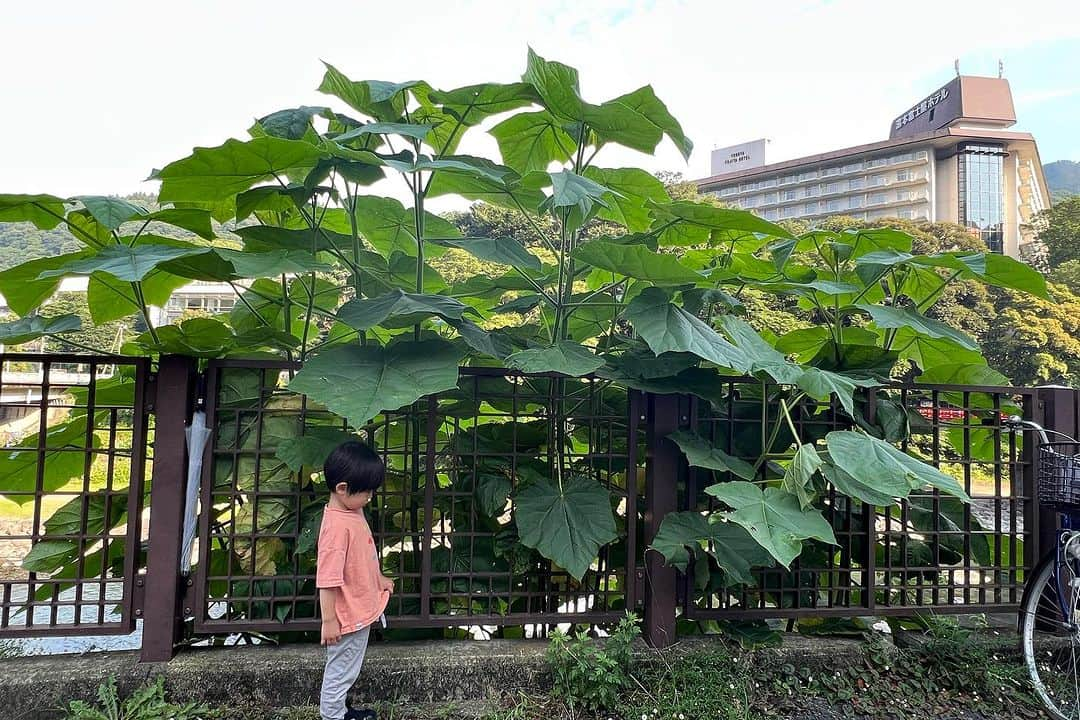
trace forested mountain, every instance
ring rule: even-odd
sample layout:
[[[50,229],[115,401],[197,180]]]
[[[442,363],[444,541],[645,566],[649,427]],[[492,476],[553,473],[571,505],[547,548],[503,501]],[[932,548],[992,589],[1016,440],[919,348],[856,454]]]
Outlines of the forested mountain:
[[[1043,166],[1049,191],[1055,200],[1068,195],[1080,194],[1080,162],[1065,160],[1059,160]]]

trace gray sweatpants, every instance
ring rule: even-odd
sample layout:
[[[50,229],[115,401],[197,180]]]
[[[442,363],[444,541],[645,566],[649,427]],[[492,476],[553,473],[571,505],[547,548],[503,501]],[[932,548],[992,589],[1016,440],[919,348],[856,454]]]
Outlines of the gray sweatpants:
[[[337,644],[327,646],[327,658],[323,677],[320,702],[320,711],[322,720],[342,720],[346,712],[346,700],[347,694],[359,675],[364,659],[370,632],[370,626],[341,636]]]

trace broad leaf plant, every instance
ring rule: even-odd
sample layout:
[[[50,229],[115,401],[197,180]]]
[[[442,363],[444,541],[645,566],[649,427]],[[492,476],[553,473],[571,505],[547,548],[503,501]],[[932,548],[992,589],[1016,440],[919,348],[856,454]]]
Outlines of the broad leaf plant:
[[[765,436],[720,446],[689,426],[670,437],[693,467],[709,472],[711,509],[668,515],[651,548],[684,570],[692,558],[710,560],[728,584],[752,582],[752,567],[793,562],[809,541],[827,549],[836,539],[824,512],[827,485],[854,501],[884,508],[928,485],[959,503],[968,499],[956,480],[893,446],[910,431],[907,410],[876,389],[901,373],[930,382],[1004,382],[985,362],[972,339],[925,314],[951,282],[969,279],[1044,295],[1044,282],[1031,268],[1001,255],[965,252],[914,255],[911,236],[889,229],[796,234],[748,212],[704,201],[671,200],[661,182],[641,168],[604,165],[613,145],[650,155],[665,138],[687,159],[693,144],[650,85],[596,104],[581,96],[577,70],[529,51],[522,80],[438,90],[426,82],[355,81],[328,64],[320,88],[329,105],[281,109],[254,122],[247,137],[200,148],[150,174],[160,185],[159,210],[104,196],[0,195],[0,222],[25,221],[44,229],[63,225],[86,246],[76,253],[32,261],[0,273],[0,290],[19,319],[0,325],[0,341],[10,345],[78,330],[78,317],[42,318],[37,312],[66,276],[89,277],[87,301],[95,323],[138,315],[147,329],[125,349],[129,353],[280,357],[302,363],[287,387],[342,421],[305,429],[286,422],[278,430],[274,480],[284,487],[307,483],[330,449],[353,432],[433,394],[452,399],[460,390],[459,366],[497,366],[516,372],[502,382],[545,383],[554,408],[534,445],[535,462],[514,474],[498,462],[440,476],[441,483],[471,483],[477,511],[508,535],[510,543],[475,543],[473,566],[504,567],[521,554],[538,554],[580,581],[635,508],[617,510],[608,491],[572,451],[581,438],[570,416],[587,377],[616,402],[630,390],[697,395],[703,404],[724,405],[726,378],[750,378],[772,411],[759,418]],[[427,206],[442,195],[501,206],[527,217],[542,242],[528,246],[511,237],[468,237]],[[238,301],[229,314],[154,328],[148,307],[164,304],[174,289],[194,280],[231,283]],[[815,314],[817,325],[778,336],[756,332],[744,316],[739,296],[749,289],[792,297]],[[318,510],[282,507],[259,513],[260,529],[297,531],[297,552],[311,552]],[[35,545],[24,567],[42,572],[72,572],[79,544],[54,539]],[[32,487],[36,450],[0,457],[0,491]],[[471,254],[486,270],[451,283],[436,268],[446,252]],[[474,425],[439,429],[444,450],[474,435],[498,449],[508,435]],[[845,429],[810,435],[796,426],[826,407],[848,419]],[[44,488],[57,488],[83,469],[78,463],[47,462]],[[463,154],[463,139],[487,134],[496,157]],[[48,430],[52,436],[84,434],[85,411]],[[397,508],[413,530],[435,520],[408,506]],[[131,393],[130,378],[117,377],[97,392]],[[269,402],[252,396],[238,375],[233,402]],[[93,515],[93,527],[120,522],[123,509],[113,505],[114,518]],[[80,506],[73,504],[44,523],[50,531]],[[88,547],[88,564],[119,562]],[[399,184],[395,196],[378,194],[382,181]],[[187,240],[159,232],[163,225],[187,232]],[[877,403],[875,422],[866,421],[866,402]],[[512,447],[536,428],[523,424]]]

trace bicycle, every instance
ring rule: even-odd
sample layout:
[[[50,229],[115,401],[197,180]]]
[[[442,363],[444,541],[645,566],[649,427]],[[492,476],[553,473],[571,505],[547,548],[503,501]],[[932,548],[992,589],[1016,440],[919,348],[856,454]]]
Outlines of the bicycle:
[[[1029,428],[1038,434],[1037,496],[1041,506],[1055,509],[1060,519],[1053,548],[1040,559],[1025,584],[1018,623],[1024,659],[1037,695],[1055,717],[1065,720],[1080,720],[1080,443],[1064,433],[1046,430],[1036,423],[1011,416],[1002,424],[1013,433]],[[1063,441],[1050,442],[1048,434],[1064,437]]]

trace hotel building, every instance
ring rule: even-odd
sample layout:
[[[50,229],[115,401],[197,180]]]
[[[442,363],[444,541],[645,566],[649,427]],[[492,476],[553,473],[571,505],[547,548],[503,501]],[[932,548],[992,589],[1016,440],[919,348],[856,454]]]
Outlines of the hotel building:
[[[1007,79],[959,76],[901,114],[891,124],[888,140],[766,165],[764,140],[712,151],[711,176],[697,181],[700,190],[714,195],[731,205],[752,210],[770,221],[797,219],[810,222],[837,214],[868,220],[891,217],[915,220],[944,221],[962,224],[981,236],[992,250],[1020,258],[1029,257],[1034,249],[1035,232],[1031,225],[1036,213],[1049,206],[1049,195],[1033,135],[1009,130],[1017,120]]]

